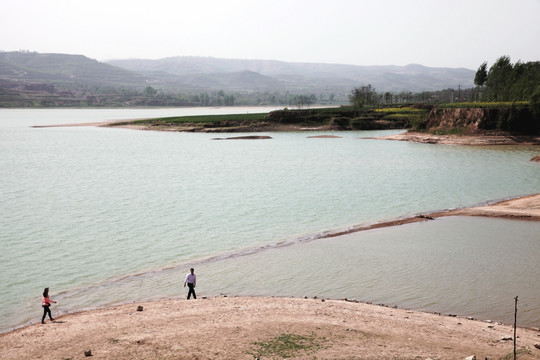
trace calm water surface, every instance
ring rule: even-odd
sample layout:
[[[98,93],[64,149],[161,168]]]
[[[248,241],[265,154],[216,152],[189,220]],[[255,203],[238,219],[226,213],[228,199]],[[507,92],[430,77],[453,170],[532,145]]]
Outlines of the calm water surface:
[[[342,132],[339,139],[309,139],[307,133],[267,133],[274,139],[254,141],[213,141],[213,134],[165,133],[89,127],[31,128],[40,125],[207,113],[209,109],[108,109],[100,110],[0,110],[0,200],[0,233],[3,250],[0,256],[0,274],[5,288],[1,294],[0,331],[40,319],[40,292],[48,285],[59,304],[52,310],[58,313],[129,301],[184,296],[181,284],[189,266],[195,266],[199,277],[199,295],[253,295],[346,297],[419,309],[506,321],[513,310],[513,297],[519,295],[523,326],[540,326],[540,296],[537,284],[540,235],[539,223],[456,217],[328,239],[316,239],[321,233],[367,223],[540,192],[540,166],[528,160],[540,152],[540,147],[457,147],[361,139],[395,132]],[[262,112],[270,109],[241,109],[212,109],[216,113]]]

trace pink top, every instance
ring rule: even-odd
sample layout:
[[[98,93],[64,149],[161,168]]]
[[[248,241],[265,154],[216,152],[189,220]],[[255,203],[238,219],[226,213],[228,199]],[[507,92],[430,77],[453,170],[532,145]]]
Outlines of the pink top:
[[[56,301],[50,300],[49,296],[45,297],[45,295],[42,300],[42,305],[44,306],[48,306],[52,305],[49,303],[53,302],[51,303],[56,303]]]

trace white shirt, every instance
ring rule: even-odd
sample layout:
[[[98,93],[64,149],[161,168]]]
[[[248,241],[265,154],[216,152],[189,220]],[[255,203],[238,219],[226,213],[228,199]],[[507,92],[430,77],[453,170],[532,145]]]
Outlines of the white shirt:
[[[185,282],[188,283],[193,283],[191,284],[196,285],[196,275],[194,274],[188,273],[190,274],[187,274]]]

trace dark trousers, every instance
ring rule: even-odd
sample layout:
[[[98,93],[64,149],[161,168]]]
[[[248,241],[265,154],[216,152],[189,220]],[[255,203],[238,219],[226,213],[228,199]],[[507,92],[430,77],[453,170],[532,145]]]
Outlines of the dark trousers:
[[[187,283],[189,290],[188,294],[187,299],[190,299],[191,295],[192,294],[193,294],[193,298],[196,299],[196,296],[194,288],[194,284],[192,283]]]
[[[48,305],[43,305],[44,312],[42,318],[42,323],[43,323],[47,314],[48,314],[49,317],[51,321],[53,320],[50,309],[50,306]]]

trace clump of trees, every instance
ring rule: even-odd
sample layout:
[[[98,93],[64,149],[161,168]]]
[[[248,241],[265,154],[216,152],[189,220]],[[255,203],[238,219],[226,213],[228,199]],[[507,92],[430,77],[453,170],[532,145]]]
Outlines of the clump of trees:
[[[350,105],[356,109],[385,105],[400,105],[421,103],[426,104],[445,104],[477,101],[490,102],[530,102],[531,107],[540,119],[540,61],[523,63],[519,61],[513,65],[509,56],[501,56],[489,69],[487,61],[481,64],[476,73],[474,80],[475,88],[462,89],[459,85],[457,89],[451,88],[442,90],[413,93],[404,91],[397,93],[392,92],[378,93],[372,85],[363,85],[350,90],[348,97]]]
[[[532,62],[522,63],[520,60],[513,65],[509,56],[502,56],[487,70],[487,62],[481,64],[476,73],[474,82],[477,87],[477,91],[479,99],[486,101],[504,102],[531,101],[535,93],[540,92],[540,62]]]
[[[349,100],[354,109],[361,109],[365,106],[371,106],[375,105],[379,102],[377,94],[371,84],[367,84],[369,85],[364,85],[360,87],[355,88],[351,90],[349,96]]]
[[[364,108],[374,107],[382,105],[386,106],[391,105],[406,105],[422,103],[423,104],[435,104],[461,102],[474,100],[475,94],[475,89],[462,89],[459,85],[457,89],[451,88],[433,91],[426,91],[415,93],[405,91],[397,92],[377,92],[374,87],[368,84],[350,90],[348,97],[350,105],[357,110]]]

